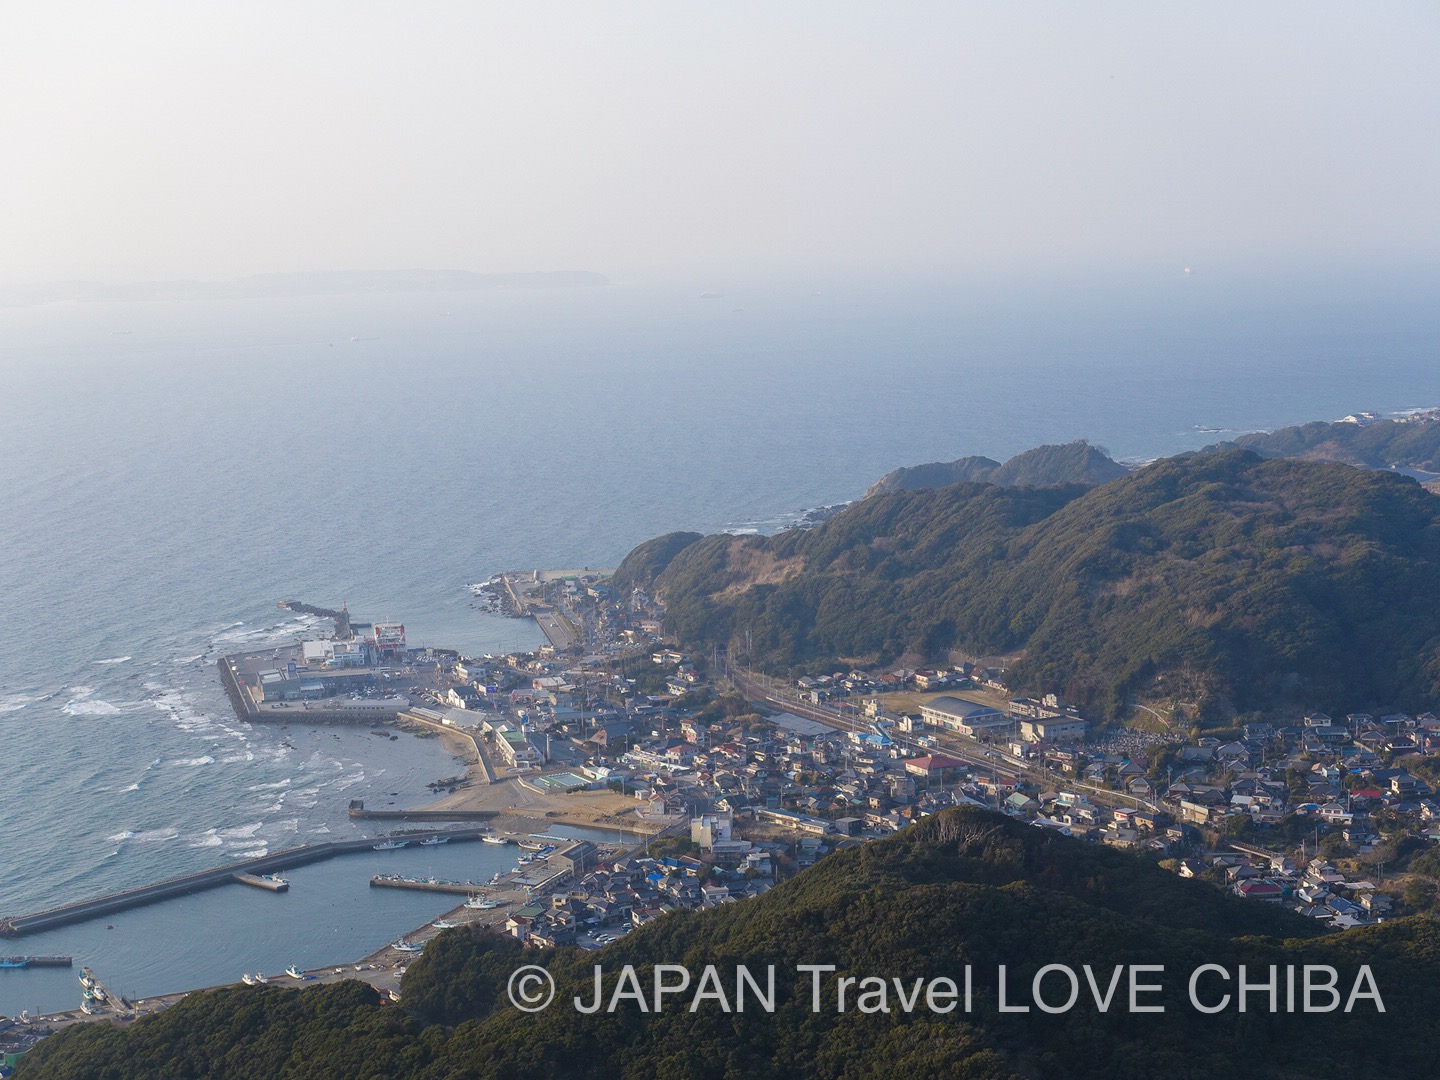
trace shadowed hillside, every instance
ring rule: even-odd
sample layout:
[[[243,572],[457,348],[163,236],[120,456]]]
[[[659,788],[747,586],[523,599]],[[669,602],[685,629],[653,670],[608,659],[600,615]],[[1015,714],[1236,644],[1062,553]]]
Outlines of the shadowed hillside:
[[[1418,918],[1322,938],[1313,921],[1174,877],[1138,857],[1046,833],[984,811],[956,808],[891,837],[839,852],[762,897],[708,911],[665,915],[598,953],[530,951],[486,933],[452,929],[435,940],[406,976],[402,1006],[380,1007],[369,989],[352,983],[308,990],[240,987],[192,996],[168,1012],[121,1030],[99,1025],[78,1026],[42,1044],[21,1066],[19,1080],[277,1077],[560,1078],[922,1077],[1072,1080],[1300,1076],[1321,1060],[1328,1071],[1382,1078],[1427,1075],[1440,1044],[1433,1018],[1440,992],[1431,972],[1440,952],[1435,923]],[[1386,1012],[1363,1000],[1351,1012],[1271,1013],[1264,994],[1206,1016],[1189,999],[1188,974],[1206,963],[1262,977],[1271,964],[1331,965],[1348,993],[1361,964],[1369,964]],[[733,972],[742,963],[764,983],[770,964],[776,971],[773,1013],[752,999],[743,1011],[673,997],[659,1014],[626,1000],[613,1012],[579,1013],[570,1002],[592,1000],[594,964],[603,968],[602,1002],[629,963],[647,988],[655,964],[714,965],[734,995]],[[1143,979],[1161,987],[1138,1000],[1164,1013],[1131,1013],[1126,980],[1102,1012],[1088,990],[1069,1012],[1000,1012],[997,971],[1007,966],[1010,1004],[1032,1003],[1031,980],[1047,963],[1094,969],[1102,995],[1117,964],[1159,965]],[[874,977],[906,988],[944,978],[962,984],[970,967],[973,1011],[905,1010],[892,992],[885,1011],[837,1008],[838,979]],[[546,965],[558,985],[554,1005],[538,1014],[523,1014],[505,1002],[507,976],[523,962]],[[819,979],[820,1010],[803,965],[832,965]],[[1217,1002],[1225,987],[1213,980],[1205,1002]]]

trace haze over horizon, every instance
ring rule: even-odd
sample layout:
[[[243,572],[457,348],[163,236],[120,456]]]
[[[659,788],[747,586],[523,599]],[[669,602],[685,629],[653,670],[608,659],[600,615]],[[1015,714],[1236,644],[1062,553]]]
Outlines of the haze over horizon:
[[[911,5],[901,16],[860,3],[532,5],[438,3],[403,14],[375,3],[196,7],[166,0],[124,6],[71,2],[12,6],[0,50],[0,132],[12,163],[0,182],[9,213],[0,247],[0,285],[72,280],[225,279],[259,273],[420,268],[500,272],[587,269],[623,279],[673,275],[904,272],[1046,274],[1073,269],[1300,266],[1433,267],[1439,254],[1440,74],[1429,58],[1440,10],[1414,1],[1358,12],[1341,3],[1210,4],[1199,10],[1120,2],[1047,4],[1042,12],[995,3]]]

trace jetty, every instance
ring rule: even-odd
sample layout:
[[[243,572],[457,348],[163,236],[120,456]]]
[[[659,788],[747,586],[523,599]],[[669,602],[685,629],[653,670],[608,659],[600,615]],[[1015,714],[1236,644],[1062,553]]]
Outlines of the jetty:
[[[289,882],[272,874],[258,875],[247,873],[237,873],[232,876],[236,882],[276,893],[289,891]]]
[[[0,970],[7,970],[24,969],[38,967],[70,967],[74,964],[71,956],[11,956],[9,957],[0,957]]]
[[[0,937],[16,937],[86,920],[235,882],[243,875],[258,878],[281,870],[322,861],[339,855],[374,849],[377,843],[390,839],[408,842],[441,837],[454,841],[478,840],[481,834],[470,828],[407,833],[392,837],[364,838],[307,845],[221,867],[189,874],[87,900],[66,904],[31,914],[0,918]]]
[[[366,810],[363,800],[352,800],[347,811],[349,817],[353,819],[429,821],[482,821],[491,819],[499,815],[499,810],[432,810],[428,809],[392,810]]]
[[[404,889],[463,895],[476,895],[490,887],[484,883],[470,882],[457,882],[408,878],[389,875],[377,875],[370,878],[370,886],[399,889]]]

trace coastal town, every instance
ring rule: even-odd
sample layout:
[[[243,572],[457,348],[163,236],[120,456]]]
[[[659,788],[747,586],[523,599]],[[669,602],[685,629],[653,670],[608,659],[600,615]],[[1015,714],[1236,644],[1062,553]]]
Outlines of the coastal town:
[[[579,820],[666,835],[652,846],[656,864],[606,866],[572,880],[552,909],[519,912],[504,929],[533,944],[583,943],[586,925],[634,926],[670,909],[718,904],[753,895],[833,849],[890,833],[952,804],[982,806],[1074,838],[1140,852],[1184,877],[1198,877],[1251,900],[1281,904],[1340,929],[1431,906],[1440,859],[1415,859],[1440,840],[1440,719],[1434,714],[1307,713],[1287,721],[1254,721],[1208,735],[1140,706],[1134,726],[1098,724],[1052,694],[1039,700],[1011,694],[1002,667],[963,661],[944,668],[839,671],[784,680],[749,671],[718,652],[692,656],[666,642],[663,605],[639,588],[618,596],[604,570],[502,574],[482,588],[509,614],[535,617],[552,643],[530,653],[435,661],[435,677],[398,716],[473,741],[471,773],[437,808],[465,809],[494,804],[493,787],[508,784],[524,799],[571,808]],[[603,814],[592,809],[608,793]]]
[[[1038,700],[1010,693],[1002,666],[962,660],[945,667],[845,670],[781,680],[746,668],[717,651],[694,656],[666,640],[663,603],[636,588],[623,595],[610,585],[611,571],[586,569],[501,575],[474,589],[486,606],[535,621],[550,642],[534,651],[475,656],[407,645],[403,624],[355,622],[348,612],[284,601],[281,605],[334,619],[334,632],[219,661],[220,677],[239,716],[254,723],[363,725],[394,739],[393,727],[440,738],[465,769],[431,784],[436,800],[421,807],[349,807],[356,823],[400,825],[393,831],[207,872],[214,881],[283,888],[280,868],[348,851],[469,840],[519,844],[518,865],[483,882],[377,876],[370,885],[458,894],[454,909],[366,957],[337,967],[244,976],[250,984],[305,985],[360,978],[397,1002],[407,964],[432,936],[457,927],[486,925],[530,947],[597,949],[672,911],[713,907],[756,896],[837,849],[885,836],[950,805],[980,806],[1078,840],[1128,849],[1251,901],[1284,905],[1340,930],[1431,907],[1440,875],[1440,719],[1433,714],[1306,714],[1287,722],[1249,722],[1232,731],[1201,735],[1146,708],[1136,726],[1101,725],[1052,694]],[[106,993],[86,968],[85,1006],[78,1012],[0,1022],[0,1048],[11,1062],[51,1030],[96,1018],[122,1023],[167,1007],[184,993],[131,1002]],[[546,833],[558,825],[605,830],[620,840],[600,842]],[[37,920],[87,918],[101,898],[34,916]],[[190,890],[187,878],[152,886],[156,899]],[[24,918],[4,920],[0,934],[24,933]]]

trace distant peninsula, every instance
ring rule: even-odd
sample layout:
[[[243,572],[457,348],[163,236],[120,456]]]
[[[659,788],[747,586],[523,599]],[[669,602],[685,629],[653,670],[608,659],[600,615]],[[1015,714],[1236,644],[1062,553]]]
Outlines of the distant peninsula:
[[[1436,474],[1414,476],[1432,490],[1440,489],[1440,409],[1426,409],[1386,419],[1369,412],[1356,413],[1333,422],[1316,421],[1275,430],[1248,433],[1206,449],[1244,448],[1268,459],[1283,458],[1336,462],[1362,468]],[[873,484],[865,493],[866,498],[888,492],[936,489],[966,482],[982,482],[1004,487],[1055,487],[1073,484],[1092,488],[1127,475],[1134,467],[1114,460],[1104,448],[1080,439],[1061,445],[1044,445],[1020,453],[1002,463],[983,456],[970,456],[947,462],[935,462],[895,469]]]
[[[410,270],[378,271],[323,271],[261,274],[216,281],[187,280],[114,283],[76,281],[0,288],[0,307],[16,307],[68,301],[105,301],[223,299],[405,291],[440,291],[451,292],[608,286],[609,281],[604,275],[588,271],[547,271],[508,273],[479,273],[461,270]]]
[[[1045,445],[1028,450],[1002,463],[984,456],[970,456],[950,462],[939,462],[899,468],[884,476],[867,490],[866,497],[893,491],[940,488],[963,482],[986,482],[1002,487],[1047,487],[1073,484],[1096,486],[1126,475],[1131,468],[1113,460],[1103,448],[1095,446],[1082,439],[1061,445]]]
[[[1365,468],[1412,470],[1440,474],[1440,410],[1424,410],[1384,420],[1371,413],[1355,414],[1334,422],[1316,422],[1239,436],[1232,442],[1267,458],[1288,457],[1339,462]]]

